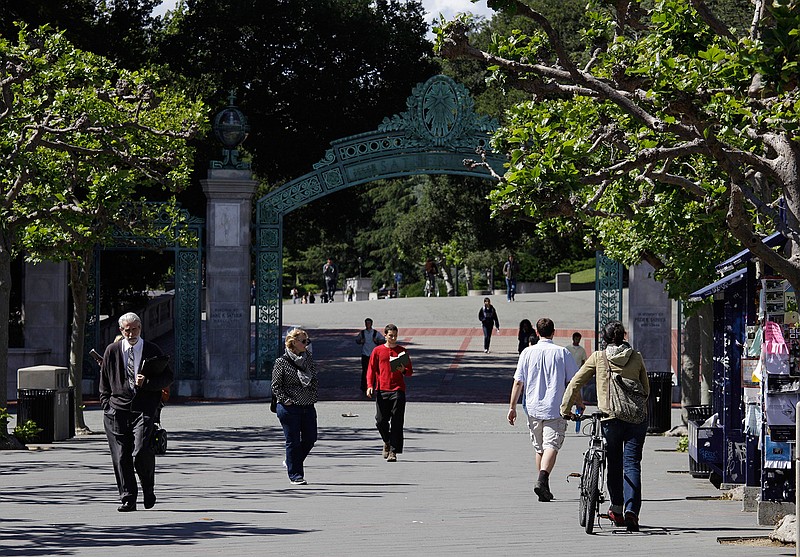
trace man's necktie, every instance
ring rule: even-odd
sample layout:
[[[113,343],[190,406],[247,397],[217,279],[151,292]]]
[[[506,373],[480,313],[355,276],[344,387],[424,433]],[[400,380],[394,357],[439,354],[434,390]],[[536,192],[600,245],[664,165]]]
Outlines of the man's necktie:
[[[129,383],[131,390],[136,391],[136,376],[134,368],[134,356],[133,347],[129,347],[128,352],[126,369]]]

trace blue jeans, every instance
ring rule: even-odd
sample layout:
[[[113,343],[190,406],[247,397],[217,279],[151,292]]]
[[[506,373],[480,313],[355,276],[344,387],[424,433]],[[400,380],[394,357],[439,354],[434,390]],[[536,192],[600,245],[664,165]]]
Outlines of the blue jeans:
[[[289,480],[296,480],[304,477],[303,463],[317,440],[317,414],[314,406],[287,405],[277,403],[277,416],[283,428],[286,445],[286,463]]]
[[[515,298],[516,284],[516,278],[506,278],[507,292],[507,300],[510,301]]]
[[[623,506],[624,512],[632,512],[639,516],[642,501],[641,488],[641,463],[644,443],[648,426],[648,420],[644,420],[641,424],[632,424],[616,419],[602,421],[602,431],[607,444],[607,483],[611,504]]]

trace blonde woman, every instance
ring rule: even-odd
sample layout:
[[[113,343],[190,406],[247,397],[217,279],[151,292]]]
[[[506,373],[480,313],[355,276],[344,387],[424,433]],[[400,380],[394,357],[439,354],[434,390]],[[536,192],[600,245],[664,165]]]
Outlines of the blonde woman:
[[[314,361],[308,349],[311,340],[305,330],[294,328],[287,334],[285,342],[285,353],[275,360],[271,381],[272,395],[277,401],[276,412],[284,432],[286,447],[285,463],[290,481],[293,485],[304,485],[308,482],[304,478],[304,462],[317,439],[317,416],[314,404],[317,402],[318,381]]]

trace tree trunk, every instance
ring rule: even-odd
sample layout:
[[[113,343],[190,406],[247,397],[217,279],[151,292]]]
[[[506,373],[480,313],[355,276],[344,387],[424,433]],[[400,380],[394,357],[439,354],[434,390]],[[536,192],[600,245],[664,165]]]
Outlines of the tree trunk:
[[[451,275],[449,266],[443,264],[437,263],[438,268],[446,286],[447,296],[455,296],[455,288],[453,280]]]
[[[83,411],[83,399],[82,388],[85,333],[88,305],[89,272],[91,271],[92,252],[84,252],[83,258],[70,262],[70,286],[73,299],[73,317],[70,341],[70,383],[74,387],[75,397],[75,416],[76,432],[83,433],[91,433],[85,423]]]
[[[693,315],[687,316],[683,329],[681,339],[682,352],[681,357],[682,367],[681,388],[682,420],[685,426],[688,416],[686,406],[711,405],[713,396],[713,305],[708,302],[699,307]]]
[[[8,372],[9,316],[11,284],[11,254],[4,244],[0,244],[0,408],[7,408]]]
[[[700,385],[701,389],[700,394],[700,404],[706,405],[710,405],[712,401],[714,387],[713,382],[713,355],[714,341],[713,318],[713,305],[709,303],[701,305],[697,314],[700,321],[699,331],[701,336],[700,351],[700,362],[701,378]]]

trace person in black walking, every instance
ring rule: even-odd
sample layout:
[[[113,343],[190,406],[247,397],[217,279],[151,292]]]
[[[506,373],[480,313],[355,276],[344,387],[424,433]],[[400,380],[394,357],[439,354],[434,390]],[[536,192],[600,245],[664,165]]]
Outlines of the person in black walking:
[[[539,339],[538,335],[534,329],[529,319],[524,319],[520,321],[518,336],[518,353],[520,353],[529,346],[537,343]]]
[[[478,318],[482,325],[484,337],[484,352],[489,354],[493,325],[499,334],[500,328],[497,313],[489,298],[488,297],[484,299],[484,304],[478,313]]]
[[[331,258],[328,258],[322,269],[322,272],[325,284],[325,291],[327,300],[323,300],[323,302],[334,302],[334,296],[338,279],[338,270],[335,264],[333,263]]]

